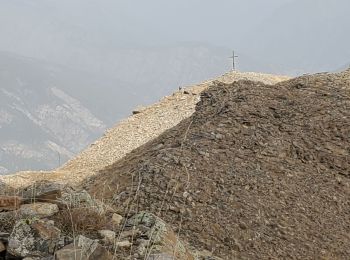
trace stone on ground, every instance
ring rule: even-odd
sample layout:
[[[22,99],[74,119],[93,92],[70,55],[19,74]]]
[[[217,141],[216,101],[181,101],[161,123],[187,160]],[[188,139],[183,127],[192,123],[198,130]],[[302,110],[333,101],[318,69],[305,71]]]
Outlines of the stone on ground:
[[[19,211],[20,215],[28,217],[34,217],[43,218],[52,216],[59,212],[59,207],[55,204],[37,202],[39,203],[29,204],[25,204],[20,207]]]
[[[64,239],[61,235],[61,231],[54,226],[52,224],[50,221],[41,220],[34,218],[30,219],[22,219],[17,222],[9,238],[9,242],[7,250],[12,255],[18,257],[44,257],[52,255],[56,250],[64,246]]]

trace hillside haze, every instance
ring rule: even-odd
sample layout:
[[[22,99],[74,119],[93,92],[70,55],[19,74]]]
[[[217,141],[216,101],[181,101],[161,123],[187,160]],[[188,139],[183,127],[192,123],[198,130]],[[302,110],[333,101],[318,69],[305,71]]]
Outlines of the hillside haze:
[[[230,57],[234,48],[238,54],[237,67],[240,71],[254,71],[293,75],[327,70],[334,71],[345,68],[349,60],[349,18],[346,12],[349,8],[349,2],[344,0],[329,1],[273,0],[264,1],[254,0],[244,1],[224,0],[219,3],[207,0],[171,1],[153,0],[139,3],[123,0],[102,0],[98,2],[91,0],[62,1],[28,0],[0,1],[0,56],[2,67],[0,82],[2,105],[0,138],[3,142],[0,160],[2,172],[13,172],[19,170],[50,169],[65,161],[101,135],[107,129],[131,113],[135,107],[150,104],[181,87],[219,76],[232,68]],[[50,113],[46,111],[43,121],[50,121],[50,127],[45,123],[35,123],[25,135],[18,130],[33,123],[44,105],[50,107]],[[72,101],[89,114],[89,120],[83,119],[80,112],[66,111],[64,116],[57,112],[57,107],[69,107]],[[60,161],[56,148],[47,150],[47,142],[52,142],[63,148]],[[92,129],[88,126],[96,120],[101,123],[102,129]],[[75,128],[66,127],[67,112]],[[12,102],[25,104],[25,107],[15,108]],[[38,164],[36,157],[44,158],[42,154],[47,154],[48,160],[40,159]],[[75,133],[61,133],[61,131],[72,131]],[[30,153],[39,150],[36,156]]]
[[[56,167],[79,151],[104,132],[106,124],[98,118],[76,98],[70,95],[68,89],[72,88],[75,84],[84,82],[72,77],[71,71],[33,60],[6,53],[0,53],[0,112],[0,148],[0,166],[2,174],[25,169],[39,169]]]

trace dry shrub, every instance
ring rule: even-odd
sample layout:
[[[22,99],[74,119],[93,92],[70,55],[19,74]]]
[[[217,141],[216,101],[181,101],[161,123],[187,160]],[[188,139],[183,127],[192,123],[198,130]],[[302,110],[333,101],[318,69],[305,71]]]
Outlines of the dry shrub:
[[[72,237],[80,234],[83,235],[96,235],[97,231],[100,230],[105,229],[108,223],[108,219],[106,215],[100,214],[92,208],[82,207],[75,208],[62,210],[54,217],[55,224],[63,233]]]

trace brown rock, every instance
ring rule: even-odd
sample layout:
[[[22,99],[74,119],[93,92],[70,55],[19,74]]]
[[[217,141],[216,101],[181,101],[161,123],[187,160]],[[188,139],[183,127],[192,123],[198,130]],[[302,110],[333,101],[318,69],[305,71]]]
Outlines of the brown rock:
[[[22,203],[22,198],[17,196],[0,196],[0,210],[15,210],[19,208],[19,207]]]
[[[0,253],[4,252],[6,249],[5,245],[0,241]]]
[[[61,190],[55,189],[53,189],[40,194],[36,196],[36,201],[42,202],[46,202],[55,203],[61,196]]]
[[[37,183],[26,188],[22,191],[22,195],[24,198],[25,203],[42,202],[60,204],[58,200],[61,198],[62,194],[62,190],[66,188],[66,187],[62,185],[57,183],[45,182],[40,182],[42,183]]]
[[[61,234],[60,230],[54,227],[51,222],[47,221],[49,222],[36,222],[31,225],[41,238],[47,240],[57,240],[59,239]]]

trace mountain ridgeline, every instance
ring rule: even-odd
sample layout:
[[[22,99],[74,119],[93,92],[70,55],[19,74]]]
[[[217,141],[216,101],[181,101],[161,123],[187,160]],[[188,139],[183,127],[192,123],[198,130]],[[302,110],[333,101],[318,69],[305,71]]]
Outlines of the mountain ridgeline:
[[[6,174],[21,170],[42,170],[55,168],[66,161],[104,133],[107,127],[128,114],[132,107],[137,106],[134,102],[141,103],[132,93],[120,90],[128,84],[106,77],[100,78],[89,73],[69,69],[49,63],[4,52],[0,52],[0,156],[0,174]],[[101,93],[100,88],[110,92],[111,96],[106,97]]]

